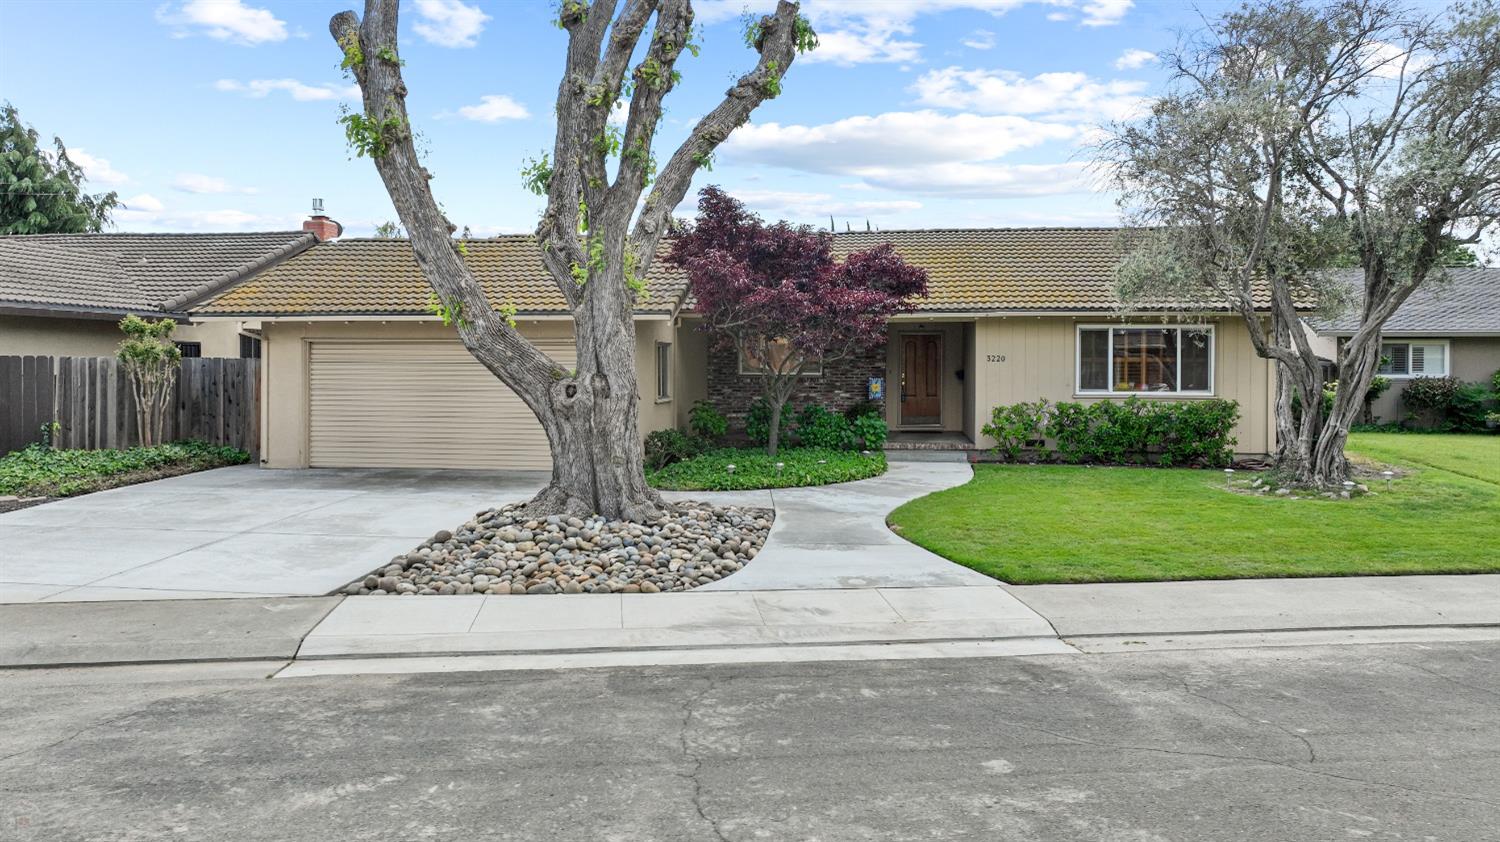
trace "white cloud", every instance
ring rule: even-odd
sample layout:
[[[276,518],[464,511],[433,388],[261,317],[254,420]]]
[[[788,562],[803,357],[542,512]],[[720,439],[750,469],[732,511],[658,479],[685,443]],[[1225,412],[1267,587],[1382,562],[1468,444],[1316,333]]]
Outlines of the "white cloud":
[[[457,110],[458,115],[466,119],[481,122],[492,123],[509,119],[525,119],[530,116],[529,111],[523,105],[506,95],[486,95],[481,97],[480,103],[461,107]]]
[[[260,214],[233,208],[201,210],[172,210],[154,198],[144,195],[125,202],[126,206],[115,211],[112,217],[121,230],[128,231],[278,231],[299,229],[302,218],[299,214]]]
[[[957,196],[979,198],[1006,198],[1092,192],[1097,185],[1087,162],[1073,162],[1042,164],[1008,164],[985,162],[946,162],[937,164],[868,168],[861,173],[867,181],[885,189],[923,195]]]
[[[871,169],[883,170],[900,166],[905,162],[957,162],[990,159],[1050,141],[1072,139],[1078,130],[1062,124],[1037,122],[1014,116],[947,115],[927,110],[852,117],[821,125],[749,124],[738,129],[721,148],[728,158],[819,173],[860,175]]]
[[[150,212],[159,212],[165,209],[164,204],[158,199],[150,194],[144,193],[121,200],[123,208],[131,210]]]
[[[1108,26],[1120,23],[1134,4],[1133,0],[1091,0],[1082,4],[1081,8],[1083,13],[1082,25],[1092,27]]]
[[[620,98],[615,101],[610,114],[607,119],[608,124],[623,130],[626,126],[628,122],[630,105],[631,101],[625,98]]]
[[[802,10],[819,34],[819,48],[799,59],[808,63],[829,62],[845,66],[870,62],[919,62],[922,44],[909,38],[914,32],[913,22],[920,16],[963,10],[982,12],[997,17],[1028,4],[1059,8],[1047,18],[1062,21],[1076,20],[1085,27],[1118,24],[1133,5],[1133,0],[804,0]],[[758,16],[773,11],[775,0],[702,0],[694,5],[698,22],[710,24],[748,14]],[[994,37],[979,29],[962,43],[975,49],[989,49]]]
[[[964,46],[977,50],[988,50],[993,48],[996,43],[996,35],[992,31],[981,29],[977,29],[968,37],[963,39],[961,42]]]
[[[413,26],[414,31],[429,42],[439,46],[455,48],[476,46],[479,35],[490,17],[476,6],[467,5],[459,0],[416,0],[417,13],[422,20]]]
[[[815,174],[854,177],[871,187],[916,195],[944,195],[994,198],[1076,192],[1088,189],[1087,163],[1035,164],[1006,164],[995,161],[1009,153],[1050,143],[1076,140],[1081,130],[1077,126],[1037,121],[1014,115],[943,114],[932,110],[853,117],[821,125],[752,124],[739,128],[722,147],[726,160],[784,168]]]
[[[1043,115],[1049,119],[1093,120],[1101,118],[1110,120],[1125,119],[1140,113],[1149,100],[1143,95],[1147,86],[1145,82],[1120,80],[1100,81],[1078,72],[1043,73],[1027,78],[1013,71],[949,68],[925,72],[912,87],[922,105],[995,114]]]
[[[1146,50],[1134,48],[1125,50],[1113,63],[1116,70],[1128,70],[1139,69],[1147,65],[1159,62],[1159,58],[1156,53]]]
[[[1399,45],[1387,42],[1376,42],[1369,45],[1360,58],[1361,62],[1372,76],[1384,79],[1393,80],[1401,78],[1403,74],[1408,77],[1432,64],[1432,56],[1413,53]]]
[[[249,45],[286,40],[288,35],[286,24],[267,9],[247,6],[240,0],[191,0],[174,9],[169,3],[156,9],[156,20],[174,28],[173,37],[185,37],[196,32],[218,40],[224,40]]]
[[[222,178],[193,173],[181,173],[174,180],[172,184],[174,189],[184,192],[198,194],[217,194],[234,193],[253,194],[258,192],[255,188],[235,186]]]
[[[242,93],[253,98],[264,98],[276,91],[284,91],[297,101],[357,100],[362,96],[357,85],[346,85],[335,83],[318,83],[310,84],[289,78],[276,79],[257,79],[244,82],[232,79],[218,79],[214,86],[218,91]]]
[[[132,181],[129,176],[113,167],[108,159],[100,158],[88,153],[84,148],[74,148],[67,151],[69,159],[83,169],[85,175],[90,182],[104,186],[118,186]]]
[[[840,200],[829,194],[791,191],[759,190],[736,190],[733,195],[755,210],[771,215],[785,215],[795,219],[820,218],[830,216],[860,217],[889,215],[922,209],[922,203],[912,200],[862,200],[852,201]]]

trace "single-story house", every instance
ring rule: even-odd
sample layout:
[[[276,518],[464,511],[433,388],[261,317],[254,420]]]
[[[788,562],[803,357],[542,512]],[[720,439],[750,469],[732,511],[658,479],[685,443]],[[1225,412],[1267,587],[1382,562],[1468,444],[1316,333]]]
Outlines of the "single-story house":
[[[1051,228],[864,232],[835,234],[835,251],[846,253],[887,241],[930,274],[930,296],[892,322],[884,346],[808,375],[792,405],[815,401],[837,410],[876,395],[883,403],[895,446],[970,449],[993,444],[980,432],[995,405],[1040,399],[1092,402],[1136,395],[1159,400],[1232,399],[1240,404],[1237,451],[1254,456],[1274,450],[1274,368],[1255,354],[1242,321],[1220,308],[1122,313],[1111,291],[1117,236],[1113,229]],[[550,463],[544,435],[524,404],[476,361],[429,310],[430,292],[404,239],[354,239],[316,244],[190,307],[194,321],[231,320],[258,332],[263,340],[262,461],[273,467],[332,466],[546,468]],[[709,399],[731,418],[740,418],[759,391],[754,366],[731,351],[713,350],[695,315],[687,308],[684,273],[657,259],[648,277],[648,296],[635,307],[641,432],[684,425],[694,400]],[[539,248],[529,235],[467,241],[467,258],[496,306],[514,305],[519,329],[565,366],[573,362],[572,323],[561,296],[541,267]]]
[[[200,323],[189,319],[186,306],[307,249],[318,240],[313,230],[257,233],[100,233],[0,236],[0,356],[17,355],[57,356],[113,356],[122,337],[117,323],[128,314],[179,321],[174,336],[186,357],[254,357],[259,351],[258,339],[232,319]]]
[[[1378,373],[1392,380],[1392,387],[1372,404],[1371,412],[1378,422],[1400,422],[1406,413],[1400,395],[1412,378],[1452,376],[1462,381],[1488,383],[1500,366],[1500,269],[1478,267],[1448,268],[1443,278],[1429,282],[1414,292],[1386,324],[1382,334],[1382,364]],[[1322,342],[1319,354],[1333,359],[1339,342],[1353,334],[1358,325],[1358,308],[1343,316],[1314,325]],[[1351,273],[1349,283],[1357,287],[1361,278]]]

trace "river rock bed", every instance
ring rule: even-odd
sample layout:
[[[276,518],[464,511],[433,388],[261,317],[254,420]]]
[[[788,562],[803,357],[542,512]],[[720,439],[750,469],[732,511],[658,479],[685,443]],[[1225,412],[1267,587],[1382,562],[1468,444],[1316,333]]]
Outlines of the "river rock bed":
[[[685,591],[726,577],[750,562],[763,546],[774,516],[770,509],[730,507],[687,501],[668,505],[662,518],[643,523],[563,516],[531,517],[519,512],[517,503],[481,512],[454,531],[442,530],[412,551],[392,559],[390,563],[341,589],[348,595],[402,595],[638,593]]]

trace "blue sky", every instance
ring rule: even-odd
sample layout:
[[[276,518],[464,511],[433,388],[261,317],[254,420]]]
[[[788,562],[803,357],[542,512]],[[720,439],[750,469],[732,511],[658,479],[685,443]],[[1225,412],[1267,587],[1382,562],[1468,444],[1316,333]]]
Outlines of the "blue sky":
[[[1112,224],[1113,200],[1095,190],[1086,162],[1094,125],[1138,110],[1163,79],[1153,53],[1173,46],[1178,29],[1194,25],[1198,13],[1185,3],[1138,0],[806,0],[823,45],[792,66],[781,97],[766,104],[723,148],[711,173],[700,173],[695,186],[717,182],[769,218],[883,228]],[[92,190],[116,189],[130,207],[117,215],[119,230],[256,230],[297,228],[314,196],[356,236],[395,215],[369,160],[351,159],[337,121],[340,101],[357,101],[326,28],[331,14],[358,4],[347,1],[194,0],[111,2],[6,0],[0,4],[0,90],[43,135],[60,135],[90,173]],[[550,24],[553,3],[542,0],[406,0],[400,35],[413,122],[425,141],[436,194],[454,221],[479,235],[532,230],[541,204],[519,185],[522,162],[552,144],[552,105],[566,36]],[[741,13],[770,6],[765,0],[699,1],[703,54],[678,62],[684,80],[671,97],[657,152],[661,159],[754,58],[741,39]],[[1224,4],[1199,2],[1196,7],[1212,14]]]

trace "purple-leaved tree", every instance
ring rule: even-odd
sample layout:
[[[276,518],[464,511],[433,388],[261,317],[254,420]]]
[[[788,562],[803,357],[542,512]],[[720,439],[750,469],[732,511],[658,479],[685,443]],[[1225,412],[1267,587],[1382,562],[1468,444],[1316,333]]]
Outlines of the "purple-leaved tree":
[[[904,261],[889,243],[834,259],[831,234],[781,222],[768,225],[721,189],[711,186],[700,192],[699,213],[689,231],[673,239],[668,259],[687,270],[691,292],[705,327],[720,348],[732,348],[760,369],[763,396],[770,408],[769,454],[777,454],[781,413],[805,372],[885,342],[887,321],[894,315],[913,310],[912,299],[927,295],[927,272]]]

